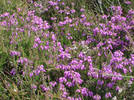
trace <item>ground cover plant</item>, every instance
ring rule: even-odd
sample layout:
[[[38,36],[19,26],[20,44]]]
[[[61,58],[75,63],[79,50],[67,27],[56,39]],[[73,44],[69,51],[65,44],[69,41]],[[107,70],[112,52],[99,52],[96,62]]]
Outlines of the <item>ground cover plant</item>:
[[[3,100],[133,100],[134,98],[134,17],[133,0],[129,1],[121,0],[97,0],[93,1],[83,0],[24,0],[2,0],[0,11],[0,99]]]

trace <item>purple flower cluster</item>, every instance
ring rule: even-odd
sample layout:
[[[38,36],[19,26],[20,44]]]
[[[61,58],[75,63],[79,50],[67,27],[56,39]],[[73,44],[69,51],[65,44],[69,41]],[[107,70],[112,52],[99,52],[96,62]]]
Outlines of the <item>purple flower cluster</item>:
[[[22,54],[20,52],[16,51],[11,51],[10,54],[12,56],[20,56]]]
[[[35,10],[30,10],[25,14],[24,18],[19,14],[20,8],[18,8],[18,12],[11,14],[7,12],[0,15],[0,26],[4,27],[12,34],[9,36],[10,42],[10,48],[12,48],[9,53],[15,61],[17,65],[17,68],[13,68],[10,73],[15,76],[17,70],[21,65],[25,78],[30,80],[30,88],[37,91],[42,94],[41,92],[46,92],[55,95],[55,94],[59,96],[59,98],[70,100],[82,100],[86,99],[89,100],[91,99],[96,100],[111,99],[120,89],[119,87],[125,86],[119,83],[124,82],[125,77],[133,75],[134,59],[134,44],[133,40],[134,36],[133,30],[134,22],[134,10],[130,9],[125,17],[123,14],[123,9],[119,6],[112,6],[111,8],[113,12],[112,15],[106,15],[100,16],[100,19],[96,20],[96,23],[92,22],[93,18],[89,18],[86,13],[84,8],[79,9],[79,16],[77,16],[78,11],[75,7],[75,3],[70,4],[70,6],[61,0],[48,0],[46,9],[42,4],[38,4],[38,2],[34,2],[34,7],[36,8],[45,9],[45,12],[44,16]],[[45,15],[50,13],[51,11],[55,13],[51,15]],[[133,85],[133,81],[132,79],[128,81]],[[130,2],[126,0],[126,4],[130,4]],[[38,91],[39,88],[43,91]]]

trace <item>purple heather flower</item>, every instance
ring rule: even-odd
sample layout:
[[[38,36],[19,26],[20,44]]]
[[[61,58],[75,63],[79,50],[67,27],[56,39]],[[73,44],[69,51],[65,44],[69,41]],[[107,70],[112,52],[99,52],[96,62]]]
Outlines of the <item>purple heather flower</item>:
[[[66,84],[67,80],[65,77],[60,77],[59,80],[60,83],[64,83],[65,82]]]
[[[56,41],[56,37],[53,33],[52,35],[52,40],[55,41]]]
[[[79,89],[77,89],[76,92],[79,93],[82,91]]]
[[[17,61],[19,63],[28,65],[26,64],[28,64],[28,60],[29,59],[25,58],[20,57]]]
[[[53,87],[55,87],[57,83],[55,82],[50,82],[49,84]]]
[[[82,8],[81,7],[80,11],[83,12],[86,10]]]
[[[117,14],[121,15],[122,13],[122,8],[119,6],[114,6],[110,7],[112,8],[115,14]]]
[[[118,86],[116,86],[116,91],[119,91],[120,87]]]
[[[10,72],[11,75],[15,75],[16,73],[16,69],[14,67]]]
[[[44,50],[44,46],[40,45],[40,49],[43,50]]]
[[[108,83],[107,86],[108,88],[112,88],[115,83]]]
[[[4,17],[3,18],[8,16],[11,15],[7,12],[6,12],[2,14],[1,13],[0,17]]]
[[[46,70],[45,70],[43,65],[41,65],[37,67],[37,69],[32,72],[36,74],[34,75],[39,75],[41,71],[42,72],[46,72]]]
[[[45,21],[41,24],[40,24],[39,28],[40,26],[40,28],[45,30],[50,28],[50,26],[47,21]]]
[[[118,51],[114,52],[114,56],[116,57],[120,57],[124,55],[123,54],[121,51]]]
[[[10,54],[12,56],[20,56],[21,53],[16,51],[11,51]]]
[[[68,94],[65,90],[62,94],[62,97],[65,98],[66,98]]]
[[[101,100],[101,96],[97,94],[93,96],[93,99],[96,100]]]
[[[88,91],[88,95],[91,97],[93,97],[93,92],[92,91]]]
[[[131,3],[131,1],[125,1],[125,5],[126,4],[130,5]]]
[[[0,25],[3,26],[7,26],[7,21],[6,20],[1,22],[0,21]]]
[[[62,58],[62,59],[67,58],[71,58],[71,55],[70,54],[63,51],[62,51],[60,55],[58,56]]]
[[[107,19],[108,16],[107,15],[103,15],[102,17],[101,15],[102,19]]]
[[[57,12],[62,13],[64,12],[64,10],[60,10]]]
[[[39,75],[39,74],[41,71],[37,69],[33,71],[35,74],[35,75]]]
[[[62,5],[65,5],[64,1],[63,3],[62,1]]]
[[[60,86],[59,90],[64,91],[65,91],[65,86],[62,84],[60,84]]]
[[[41,71],[46,72],[44,69],[44,67],[45,66],[42,65],[38,66],[38,69]]]
[[[33,48],[37,48],[38,46],[38,44],[36,43],[34,43]]]
[[[40,88],[45,92],[49,90],[49,87],[47,87],[42,84],[41,86],[40,84]]]
[[[110,92],[109,92],[105,94],[105,98],[111,98],[112,96]]]
[[[17,8],[17,11],[20,12],[23,10],[21,8]]]
[[[66,23],[66,21],[62,22],[61,20],[59,23],[59,26],[64,26]]]
[[[67,99],[68,100],[75,100],[75,98],[73,97],[68,96]]]
[[[75,98],[75,100],[82,100],[81,97],[77,97],[79,98]]]
[[[75,13],[75,10],[73,9],[72,8],[71,13]]]
[[[81,90],[81,94],[84,96],[88,96],[88,89],[86,88],[82,88]]]
[[[33,76],[33,72],[32,71],[29,75],[31,78]]]
[[[58,3],[57,2],[49,1],[47,2],[52,6],[56,6]]]
[[[72,87],[73,86],[71,82],[66,82],[66,84],[68,87]]]
[[[31,87],[31,89],[35,89],[36,91],[37,87],[35,84],[32,84]]]
[[[104,81],[102,80],[98,80],[97,83],[99,85],[103,85],[104,83]]]
[[[39,44],[42,43],[42,42],[39,37],[36,37],[34,41]]]
[[[128,12],[129,16],[134,15],[134,10],[132,9],[131,8]]]
[[[91,72],[92,77],[96,78],[100,77],[99,76],[97,72]],[[90,72],[87,74],[90,75]]]

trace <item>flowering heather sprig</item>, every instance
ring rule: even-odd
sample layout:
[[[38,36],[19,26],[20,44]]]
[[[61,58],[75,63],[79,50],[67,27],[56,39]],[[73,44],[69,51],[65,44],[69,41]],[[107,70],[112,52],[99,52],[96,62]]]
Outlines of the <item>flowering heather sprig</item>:
[[[10,72],[11,75],[15,75],[16,73],[16,69],[14,67]]]
[[[112,96],[110,92],[109,92],[105,94],[105,98],[111,98]]]
[[[66,83],[67,81],[68,80],[64,77],[60,77],[59,80],[60,83]]]
[[[84,96],[88,96],[89,94],[88,93],[88,89],[86,88],[82,88],[81,90],[81,94]]]
[[[36,90],[37,88],[38,87],[34,84],[31,84],[31,89],[32,89]]]
[[[83,80],[82,81],[81,76],[78,72],[70,71],[65,71],[64,73],[64,77],[69,80],[69,79],[73,81],[69,82],[71,83],[67,82],[66,85],[70,87],[70,86],[74,86],[76,84],[82,84]]]
[[[131,54],[131,58],[129,60],[133,67],[134,65],[134,54]]]
[[[20,57],[17,61],[17,62],[23,64],[21,65],[26,64],[27,66],[28,62],[28,59],[26,58]]]
[[[16,51],[11,51],[10,54],[12,56],[20,56],[22,54],[20,52]]]
[[[97,85],[101,85],[101,87],[104,83],[104,81],[102,80],[98,80],[97,83]]]
[[[16,13],[15,13],[11,15],[9,19],[10,19],[9,22],[9,26],[14,25],[12,26],[17,26],[18,25],[18,21],[16,17]]]
[[[101,100],[101,96],[97,94],[93,96],[93,100]]]
[[[46,72],[46,70],[45,70],[43,65],[37,66],[37,69],[32,72],[36,75],[39,75],[41,71],[42,72]]]
[[[29,71],[28,69],[32,69],[33,68],[32,64],[33,66],[33,61],[30,60],[24,57],[20,57],[17,61],[17,63],[21,66],[23,66],[21,71],[19,73],[21,72],[23,75],[23,76],[28,75]]]
[[[131,1],[127,1],[129,0],[125,1],[126,4],[130,5],[131,3]]]
[[[40,84],[40,88],[41,88],[43,92],[49,91],[50,90],[48,86],[47,88],[46,86],[42,84],[41,86]]]
[[[39,25],[43,23],[43,22],[42,18],[41,18],[37,16],[33,16],[33,18],[31,22],[34,24],[38,24]]]
[[[75,3],[71,3],[67,7],[68,3],[61,0],[49,0],[47,3],[45,8],[43,7],[43,3],[33,2],[34,8],[29,8],[35,10],[28,10],[22,18],[20,11],[23,9],[17,8],[17,12],[10,15],[10,13],[6,12],[0,15],[0,25],[5,28],[8,28],[9,33],[11,33],[10,38],[10,46],[14,51],[9,52],[11,56],[18,56],[16,62],[20,65],[21,63],[23,75],[28,75],[32,78],[28,78],[32,90],[36,90],[41,89],[40,93],[42,96],[42,92],[47,92],[53,95],[58,95],[62,99],[72,100],[93,99],[93,100],[110,99],[117,93],[120,94],[124,89],[124,87],[117,83],[123,82],[131,87],[133,83],[133,79],[128,80],[124,81],[123,79],[127,78],[131,78],[134,76],[126,76],[129,75],[133,75],[134,59],[134,55],[131,50],[133,41],[134,10],[129,10],[128,15],[124,15],[121,6],[111,6],[113,12],[111,16],[107,15],[102,15],[95,23],[86,12],[86,9],[83,8],[77,9]],[[18,70],[13,68],[9,73],[15,77],[15,74],[19,75]],[[29,57],[36,62],[32,62],[28,59]],[[51,70],[54,76],[50,76]],[[42,9],[45,13],[41,14]],[[34,65],[39,64],[39,67]],[[29,44],[33,45],[31,48]],[[23,57],[20,56],[24,53]],[[126,3],[130,5],[130,2]],[[17,52],[21,50],[21,48],[22,52]],[[44,66],[48,66],[45,69]]]
[[[2,21],[1,23],[0,21],[0,25],[6,27],[7,25],[7,21]]]
[[[71,55],[68,53],[64,51],[62,51],[59,56],[60,57],[63,59],[65,58],[69,58],[67,59],[71,58]]]
[[[29,28],[33,30],[32,31],[36,32],[42,30],[46,30],[50,28],[50,26],[47,21],[43,21],[42,18],[41,18],[37,16],[33,16],[32,19],[31,24],[31,28]]]
[[[49,82],[49,84],[53,87],[55,87],[57,84],[57,82]]]
[[[2,14],[1,13],[0,17],[5,18],[3,17],[7,17],[11,14],[8,12],[6,12]]]
[[[114,12],[115,16],[117,14],[121,15],[122,13],[122,8],[119,6],[113,6],[111,7]]]
[[[57,2],[49,1],[47,2],[52,6],[56,6],[57,4]]]
[[[39,37],[36,37],[34,41],[35,41],[33,47],[33,48],[37,48],[41,43],[43,43],[43,41],[41,41]]]

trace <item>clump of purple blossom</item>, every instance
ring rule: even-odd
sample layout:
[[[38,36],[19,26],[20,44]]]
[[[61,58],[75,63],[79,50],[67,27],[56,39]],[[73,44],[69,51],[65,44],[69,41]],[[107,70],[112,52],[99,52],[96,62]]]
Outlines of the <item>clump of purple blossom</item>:
[[[75,8],[75,3],[70,4],[70,6],[65,2],[61,0],[48,0],[47,4],[45,9],[41,2],[36,2],[30,3],[35,7],[21,15],[22,9],[18,7],[17,12],[12,13],[6,12],[0,15],[0,26],[5,29],[6,32],[10,33],[9,37],[9,52],[7,52],[11,58],[8,58],[7,61],[11,59],[11,61],[14,65],[9,74],[13,77],[13,81],[16,79],[22,79],[22,87],[15,87],[21,89],[20,92],[25,91],[31,95],[42,95],[43,98],[48,98],[46,97],[65,99],[70,100],[98,100],[109,99],[117,97],[122,93],[133,85],[134,55],[134,26],[134,10],[131,8],[125,16],[121,6],[112,6],[110,9],[113,11],[112,15],[101,15],[99,19],[93,21],[93,15],[90,19],[83,6],[80,10]],[[132,3],[129,1],[125,1],[126,4],[129,5]],[[45,11],[45,13],[40,13],[37,11]],[[26,87],[32,90],[29,92]],[[53,14],[49,16],[50,12],[53,12]],[[78,11],[80,15],[77,16]],[[10,66],[7,65],[3,67]]]

